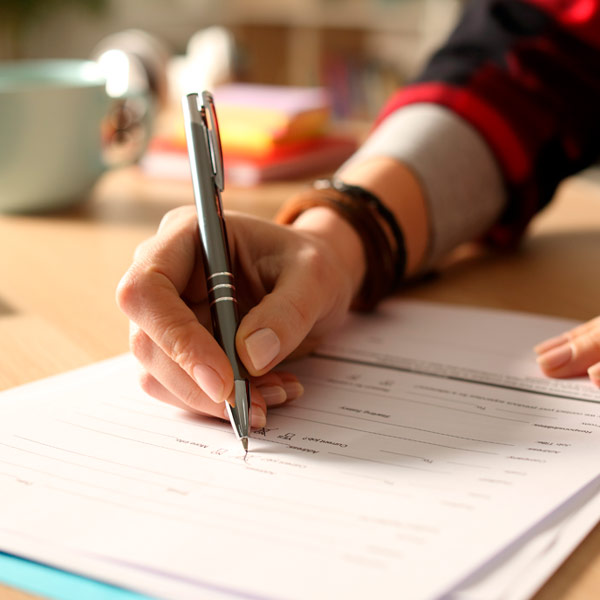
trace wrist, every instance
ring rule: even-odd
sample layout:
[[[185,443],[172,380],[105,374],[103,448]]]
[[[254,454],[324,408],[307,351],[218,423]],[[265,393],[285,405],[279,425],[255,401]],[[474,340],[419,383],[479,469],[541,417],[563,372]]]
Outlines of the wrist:
[[[366,270],[366,259],[362,241],[358,233],[352,225],[335,211],[326,206],[316,206],[301,213],[292,223],[291,227],[313,235],[324,241],[332,250],[337,257],[340,265],[348,275],[352,286],[352,297],[355,298],[358,294],[363,282]]]
[[[386,252],[393,267],[393,274],[387,273],[391,278],[391,289],[395,290],[404,280],[406,272],[406,247],[404,235],[395,216],[379,197],[364,187],[354,184],[349,184],[337,178],[317,180],[313,185],[318,190],[333,190],[348,200],[354,214],[352,222],[357,232],[363,236],[363,242],[367,245],[372,244],[372,237],[366,235],[362,220],[367,219],[373,222],[378,237],[386,239],[387,243],[377,244],[377,250]],[[357,214],[356,210],[357,204],[360,208]],[[367,259],[367,269],[369,267]]]
[[[336,174],[345,183],[363,187],[376,195],[391,212],[403,233],[406,253],[406,275],[410,277],[419,271],[424,261],[429,243],[429,217],[425,197],[420,183],[417,178],[407,166],[395,159],[380,155],[355,164],[351,164]]]
[[[330,225],[342,227],[341,222],[329,216],[330,211],[336,213],[337,217],[353,229],[353,234],[358,236],[362,250],[360,277],[362,284],[358,292],[353,298],[353,307],[367,311],[373,309],[381,299],[392,292],[403,275],[404,268],[397,268],[400,264],[381,222],[381,208],[379,200],[373,198],[371,194],[357,193],[361,190],[348,191],[339,189],[334,185],[319,185],[298,193],[287,201],[276,216],[276,221],[288,225],[294,223],[303,213],[316,208],[328,208],[328,213],[314,213],[315,224],[319,215],[326,215]],[[357,246],[353,244],[354,253],[350,254],[339,242],[335,241],[340,257],[352,272],[357,270],[351,261],[359,256],[356,252]]]

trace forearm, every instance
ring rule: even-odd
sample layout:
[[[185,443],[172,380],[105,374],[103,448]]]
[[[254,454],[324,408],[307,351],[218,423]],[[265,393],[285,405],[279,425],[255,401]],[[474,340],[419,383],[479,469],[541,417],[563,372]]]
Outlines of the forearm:
[[[402,163],[391,157],[378,156],[367,158],[348,168],[342,177],[345,182],[361,186],[375,194],[389,207],[404,232],[407,257],[406,275],[410,276],[416,272],[422,262],[429,239],[428,215],[422,188],[413,173]],[[342,266],[353,271],[357,290],[364,275],[365,263],[360,237],[351,225],[337,213],[324,207],[317,207],[304,212],[294,221],[293,226],[313,233],[327,239],[342,257]]]
[[[406,276],[410,277],[418,271],[423,262],[429,242],[430,234],[429,224],[430,217],[422,187],[413,172],[403,163],[392,157],[384,155],[373,155],[358,161],[338,173],[339,178],[346,183],[363,187],[374,194],[390,209],[403,233],[406,253]],[[392,235],[389,242],[394,243]]]
[[[507,196],[506,208],[487,237],[496,244],[510,246],[518,241],[532,216],[550,201],[559,182],[567,176],[585,167],[598,158],[600,151],[600,120],[597,109],[600,97],[600,6],[597,2],[548,0],[480,0],[467,3],[462,19],[448,40],[432,57],[418,78],[394,94],[383,109],[379,118],[384,124],[397,113],[413,106],[434,105],[445,108],[471,125],[486,141],[501,169]]]
[[[580,30],[564,35],[548,16],[524,2],[501,1],[495,13],[489,1],[469,4],[463,20],[444,48],[437,52],[419,80],[396,94],[385,108],[377,128],[363,146],[335,175],[345,183],[358,185],[375,194],[391,210],[405,236],[407,277],[431,268],[458,244],[484,236],[506,246],[517,241],[532,214],[547,202],[560,178],[582,167],[598,147],[598,135],[591,135],[599,120],[587,114],[586,98],[598,93],[591,71],[586,75],[581,68],[569,70],[577,74],[577,84],[559,92],[548,77],[553,56],[569,58],[556,41],[561,40],[587,64],[598,54],[598,48],[578,43],[571,33],[590,43]],[[543,44],[539,45],[540,63],[524,63],[515,69],[515,57],[525,56],[529,42],[547,41],[552,52]],[[600,20],[589,17],[586,31],[597,28]],[[593,127],[565,128],[564,124],[593,123]],[[563,112],[571,101],[582,110]],[[548,103],[542,102],[545,96],[558,100]],[[567,93],[569,102],[557,102]],[[540,127],[541,114],[547,127]]]
[[[346,184],[357,185],[376,195],[391,212],[403,233],[406,253],[406,278],[429,269],[459,243],[473,239],[483,234],[497,218],[503,207],[504,191],[498,167],[485,143],[474,129],[445,109],[430,105],[421,105],[404,109],[382,123],[361,148],[335,175]],[[365,242],[341,215],[330,209],[320,207],[309,209],[298,217],[293,226],[314,232],[336,247],[342,267],[362,276],[366,270]],[[382,221],[381,235],[387,235],[390,246],[395,250],[396,241],[388,225]]]
[[[345,270],[350,276],[352,288],[352,296],[355,297],[358,293],[365,275],[366,263],[361,239],[356,230],[343,218],[327,207],[315,207],[299,215],[291,226],[317,236],[327,241],[339,258],[340,268]]]
[[[433,105],[423,104],[408,107],[389,117],[377,128],[358,152],[338,171],[337,176],[346,182],[363,186],[376,194],[391,209],[404,233],[407,252],[407,276],[429,269],[457,245],[477,238],[484,234],[498,218],[505,205],[505,194],[501,172],[488,146],[475,129],[446,109]]]

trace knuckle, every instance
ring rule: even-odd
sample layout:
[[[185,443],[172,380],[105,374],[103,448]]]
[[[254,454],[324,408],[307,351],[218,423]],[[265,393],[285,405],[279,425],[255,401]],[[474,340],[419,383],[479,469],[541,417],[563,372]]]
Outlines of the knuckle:
[[[302,262],[303,266],[315,280],[318,285],[326,282],[328,278],[328,272],[326,260],[325,261],[323,255],[315,246],[308,246],[302,250]]]
[[[138,377],[138,381],[141,388],[144,392],[154,397],[155,391],[155,384],[156,380],[149,372],[145,371],[141,371]]]
[[[152,297],[152,292],[161,282],[152,270],[135,264],[124,274],[117,286],[116,293],[116,301],[119,308],[127,315],[131,317],[140,314],[141,310],[148,304],[148,299]]]
[[[591,349],[595,354],[600,356],[600,323],[599,326],[591,329],[588,334],[589,338],[589,341]]]
[[[182,220],[186,220],[190,218],[190,214],[194,214],[192,210],[194,207],[186,206],[181,206],[167,212],[162,218],[158,228],[158,233],[170,227],[174,224],[179,224]]]
[[[147,334],[140,329],[137,329],[130,334],[129,343],[132,354],[141,362],[152,354],[152,349],[153,343]]]
[[[197,343],[194,339],[191,333],[192,325],[192,321],[184,321],[176,323],[171,323],[165,329],[162,341],[163,349],[169,357],[185,370],[190,373],[193,366],[193,358],[197,350]]]
[[[132,269],[129,269],[121,279],[116,290],[116,299],[118,307],[126,314],[130,314],[134,308],[137,302],[139,282]]]
[[[139,243],[136,247],[133,255],[134,263],[141,262],[144,256],[148,253],[148,249],[152,247],[154,243],[154,236]]]
[[[588,361],[594,357],[600,358],[600,328],[594,328],[582,333],[578,336],[571,338],[570,342],[573,349],[575,359]]]

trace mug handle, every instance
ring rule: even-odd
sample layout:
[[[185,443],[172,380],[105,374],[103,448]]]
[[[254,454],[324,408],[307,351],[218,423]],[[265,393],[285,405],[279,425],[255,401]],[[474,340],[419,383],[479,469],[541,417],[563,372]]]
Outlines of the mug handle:
[[[101,125],[102,151],[102,159],[106,168],[115,168],[135,164],[145,152],[152,134],[154,116],[156,108],[155,103],[150,93],[131,93],[117,98],[111,99],[107,113]]]
[[[137,162],[145,151],[151,136],[154,117],[158,110],[166,104],[168,94],[167,67],[170,53],[166,46],[157,38],[142,30],[132,29],[111,34],[100,42],[93,51],[91,57],[105,70],[107,82],[107,93],[112,100],[102,127],[103,160],[107,168],[127,165]],[[115,80],[109,78],[116,73]]]

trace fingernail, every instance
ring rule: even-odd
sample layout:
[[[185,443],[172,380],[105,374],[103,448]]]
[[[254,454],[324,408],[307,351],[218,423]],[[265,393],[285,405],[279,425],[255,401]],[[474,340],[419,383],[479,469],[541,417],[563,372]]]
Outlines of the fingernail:
[[[544,368],[550,370],[556,369],[567,363],[572,358],[572,351],[571,344],[564,344],[540,355],[537,359],[538,364]]]
[[[262,408],[258,406],[253,404],[251,408],[251,427],[259,429],[266,426],[266,417],[265,413]]]
[[[546,352],[569,341],[566,335],[560,335],[548,339],[535,346],[534,350],[538,355]]]
[[[281,346],[280,341],[275,332],[269,328],[264,328],[256,331],[246,338],[245,345],[250,359],[257,372],[267,366],[279,353]]]
[[[281,404],[286,401],[287,395],[284,387],[276,386],[260,386],[258,388],[268,407],[269,406],[276,406]]]
[[[301,396],[304,392],[304,387],[300,383],[296,381],[291,381],[287,382],[283,381],[283,388],[285,391],[287,400],[292,400],[297,398]]]
[[[220,403],[224,401],[224,383],[222,379],[214,369],[205,365],[196,365],[193,370],[193,377],[198,385],[207,396],[213,401],[217,403]]]
[[[587,372],[593,384],[600,388],[600,363],[597,363],[589,368]]]

